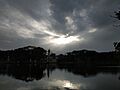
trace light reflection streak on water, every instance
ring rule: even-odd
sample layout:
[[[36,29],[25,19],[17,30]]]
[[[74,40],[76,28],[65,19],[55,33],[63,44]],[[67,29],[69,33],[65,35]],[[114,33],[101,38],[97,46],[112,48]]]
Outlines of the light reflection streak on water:
[[[81,85],[80,84],[76,84],[71,82],[67,80],[54,80],[51,82],[49,83],[51,84],[58,87],[62,88],[75,89],[79,89]]]

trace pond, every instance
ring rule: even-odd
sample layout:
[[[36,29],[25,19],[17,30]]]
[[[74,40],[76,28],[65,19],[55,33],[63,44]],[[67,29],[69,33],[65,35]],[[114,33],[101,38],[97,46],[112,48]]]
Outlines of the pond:
[[[0,65],[0,90],[47,90],[45,89],[50,90],[120,90],[120,68],[118,67],[82,67],[67,65],[67,66],[49,65],[30,65],[32,64],[16,65],[7,64],[3,65],[4,64]]]

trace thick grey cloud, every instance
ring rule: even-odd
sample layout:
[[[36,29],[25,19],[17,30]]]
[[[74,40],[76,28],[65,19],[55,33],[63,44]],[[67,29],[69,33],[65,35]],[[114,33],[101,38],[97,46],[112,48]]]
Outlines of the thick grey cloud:
[[[117,24],[120,22],[110,17],[113,13],[114,11],[119,9],[120,7],[120,1],[118,0],[0,0],[0,49],[10,49],[24,46],[29,45],[33,45],[40,46],[46,49],[51,48],[54,52],[63,53],[67,51],[70,51],[79,49],[93,49],[99,51],[108,51],[113,50],[112,42],[116,41],[120,41],[120,32],[117,27],[116,29],[113,25]],[[63,39],[65,42],[61,42]],[[60,41],[62,44],[59,44]]]

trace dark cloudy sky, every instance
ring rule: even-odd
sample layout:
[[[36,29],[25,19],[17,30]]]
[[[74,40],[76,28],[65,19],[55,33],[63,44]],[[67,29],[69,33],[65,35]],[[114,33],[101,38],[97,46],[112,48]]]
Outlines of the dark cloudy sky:
[[[45,49],[52,48],[50,49],[54,52],[61,53],[74,50],[87,49],[101,51],[109,51],[113,50],[113,42],[115,41],[119,41],[120,39],[120,27],[115,27],[113,26],[119,24],[120,21],[118,21],[109,16],[114,14],[113,12],[120,9],[120,0],[0,0],[0,49],[11,49],[25,46],[29,45],[33,45],[42,47]]]

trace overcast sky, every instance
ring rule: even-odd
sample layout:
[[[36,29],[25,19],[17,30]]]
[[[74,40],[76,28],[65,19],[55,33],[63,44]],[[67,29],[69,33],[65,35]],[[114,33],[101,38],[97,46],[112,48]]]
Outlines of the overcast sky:
[[[113,25],[116,25],[120,23],[120,21],[116,21],[118,20],[112,18],[111,15],[113,15],[115,11],[120,9],[120,0],[0,0],[0,49],[4,50],[27,46],[28,45],[33,45],[42,47],[46,49],[50,48],[53,52],[58,53],[62,53],[74,50],[78,50],[85,49],[100,51],[109,51],[113,50],[113,42],[115,41],[119,41],[120,39],[120,27],[116,27]]]

